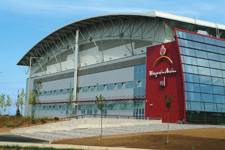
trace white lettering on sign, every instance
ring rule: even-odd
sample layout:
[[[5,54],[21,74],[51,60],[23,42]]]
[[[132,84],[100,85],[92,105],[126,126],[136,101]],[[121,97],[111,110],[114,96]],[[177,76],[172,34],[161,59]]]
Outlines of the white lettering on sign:
[[[177,71],[172,68],[171,69],[167,68],[163,71],[163,70],[156,72],[155,72],[151,70],[149,71],[149,75],[150,77],[154,77],[157,78],[159,76],[167,75],[176,73]]]

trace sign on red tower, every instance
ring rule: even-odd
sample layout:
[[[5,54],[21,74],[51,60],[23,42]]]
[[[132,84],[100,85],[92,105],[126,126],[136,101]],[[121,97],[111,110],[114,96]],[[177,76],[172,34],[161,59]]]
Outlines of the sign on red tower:
[[[146,80],[146,96],[145,113],[146,117],[161,118],[163,122],[176,122],[180,120],[185,120],[184,94],[183,85],[182,71],[180,57],[178,47],[176,42],[167,43],[153,46],[147,49],[147,54],[146,73],[147,71]],[[170,107],[168,107],[168,101],[170,101]]]

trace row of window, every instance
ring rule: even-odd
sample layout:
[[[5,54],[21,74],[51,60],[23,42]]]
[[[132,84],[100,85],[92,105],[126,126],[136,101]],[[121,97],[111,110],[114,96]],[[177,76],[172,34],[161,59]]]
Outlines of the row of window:
[[[224,54],[216,54],[211,52],[207,52],[202,50],[198,50],[190,48],[184,47],[180,47],[180,52],[182,55],[196,57],[204,59],[213,60],[215,60],[219,62],[225,62],[224,58],[225,56]]]
[[[202,75],[192,74],[188,73],[184,73],[184,80],[185,82],[196,83],[204,84],[209,85],[225,86],[225,79],[221,78],[208,76]]]
[[[145,87],[145,80],[136,80],[138,81],[133,81],[121,82],[115,83],[103,84],[99,84],[92,86],[81,87],[79,88],[79,92],[93,92],[97,91],[112,90],[116,90],[124,88],[140,88]]]
[[[215,86],[203,84],[193,83],[185,83],[185,91],[196,92],[206,93],[213,94],[219,94],[224,95],[225,93],[225,87],[221,86]]]
[[[182,56],[181,59],[182,57],[182,62],[186,64],[195,65],[209,68],[213,68],[221,70],[225,70],[225,63],[219,62],[212,60],[205,59],[189,56]],[[225,74],[225,71],[224,72]]]
[[[201,43],[213,45],[221,47],[225,47],[225,42],[222,40],[217,39],[213,38],[209,38],[201,35],[188,33],[187,32],[177,31],[177,36],[180,38],[187,39],[193,41],[199,42]]]
[[[216,69],[214,69],[203,67],[191,65],[183,64],[183,71],[186,73],[198,74],[208,76],[212,76],[216,77],[225,78],[225,76],[224,71]]]
[[[213,53],[215,54],[220,54],[218,55],[214,55],[216,56],[223,55],[225,54],[224,49],[225,49],[224,47],[220,47],[209,45],[203,43],[195,42],[183,39],[179,39],[179,45],[182,47],[190,48],[198,50],[205,51],[211,54]]]
[[[186,100],[189,101],[195,101],[208,102],[221,103],[225,103],[225,96],[223,95],[209,94],[205,93],[191,92],[185,92],[186,96]]]
[[[224,114],[225,110],[225,104],[210,103],[204,102],[206,103],[202,102],[193,102],[187,101],[186,104],[186,110],[195,111],[200,111],[215,112],[223,112]]]
[[[92,86],[79,87],[78,90],[78,92],[91,92],[107,90],[113,90],[125,88],[141,88],[144,92],[145,82],[144,80],[138,80],[136,81],[131,81],[115,83],[103,84],[99,84]],[[72,94],[73,90],[73,88],[70,88],[66,89],[60,89],[45,91],[40,91],[39,94],[41,96],[45,95],[49,95],[66,94]],[[137,94],[139,95],[143,95],[142,92],[137,92],[141,94]]]
[[[68,109],[68,105],[66,104],[42,104],[40,105],[35,105],[35,109],[48,110],[62,110],[63,111]]]

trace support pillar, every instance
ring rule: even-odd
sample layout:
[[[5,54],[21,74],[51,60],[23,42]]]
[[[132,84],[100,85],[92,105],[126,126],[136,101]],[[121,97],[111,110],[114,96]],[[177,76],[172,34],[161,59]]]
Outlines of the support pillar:
[[[73,101],[77,101],[77,94],[78,78],[77,73],[78,75],[77,71],[78,73],[78,58],[79,60],[78,56],[79,46],[78,42],[79,38],[79,31],[77,28],[76,33],[75,42],[74,57],[74,90]]]

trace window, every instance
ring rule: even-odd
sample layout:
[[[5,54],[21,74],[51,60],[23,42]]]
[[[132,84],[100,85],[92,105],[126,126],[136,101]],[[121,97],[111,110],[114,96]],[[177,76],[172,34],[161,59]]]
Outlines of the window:
[[[224,85],[223,80],[222,78],[217,78],[213,77],[212,80],[212,84],[214,85],[218,85],[223,86]]]
[[[195,64],[193,65],[197,64],[197,62],[196,58],[192,57],[183,56],[183,62],[187,64]]]
[[[218,54],[210,53],[208,53],[208,58],[211,59],[216,60],[220,60],[220,58]]]
[[[205,94],[201,93],[201,101],[206,102],[213,102],[213,96],[210,94]]]
[[[185,81],[192,82],[197,82],[198,84],[199,80],[199,75],[189,74],[185,73],[185,77],[184,75]]]
[[[107,90],[113,90],[115,86],[114,83],[111,83],[107,85]]]
[[[216,94],[224,94],[225,90],[224,87],[217,86],[213,86],[213,93]]]
[[[207,52],[200,51],[196,51],[196,56],[202,58],[206,58],[207,60]]]
[[[185,86],[185,90],[188,91],[196,92],[200,92],[200,89],[199,84],[191,83],[186,83]]]
[[[200,84],[200,88],[202,93],[212,93],[212,87],[213,86],[209,85]]]
[[[200,66],[209,67],[209,63],[208,60],[204,59],[197,59],[198,65]]]
[[[223,95],[214,95],[213,97],[215,102],[218,103],[225,103],[225,96]]]
[[[221,70],[213,69],[211,69],[211,74],[212,76],[221,77],[223,76],[223,74]]]
[[[195,66],[188,65],[184,65],[184,71],[188,73],[198,74],[198,68]]]
[[[199,82],[205,84],[212,84],[212,81],[211,77],[207,76],[199,76]]]
[[[125,86],[127,88],[134,88],[135,86],[135,82],[133,81],[128,81]]]
[[[210,69],[209,68],[199,67],[198,66],[198,70],[199,74],[206,75],[210,75]]]
[[[200,93],[187,92],[186,95],[187,93],[186,98],[187,96],[187,100],[194,101],[200,101]]]

